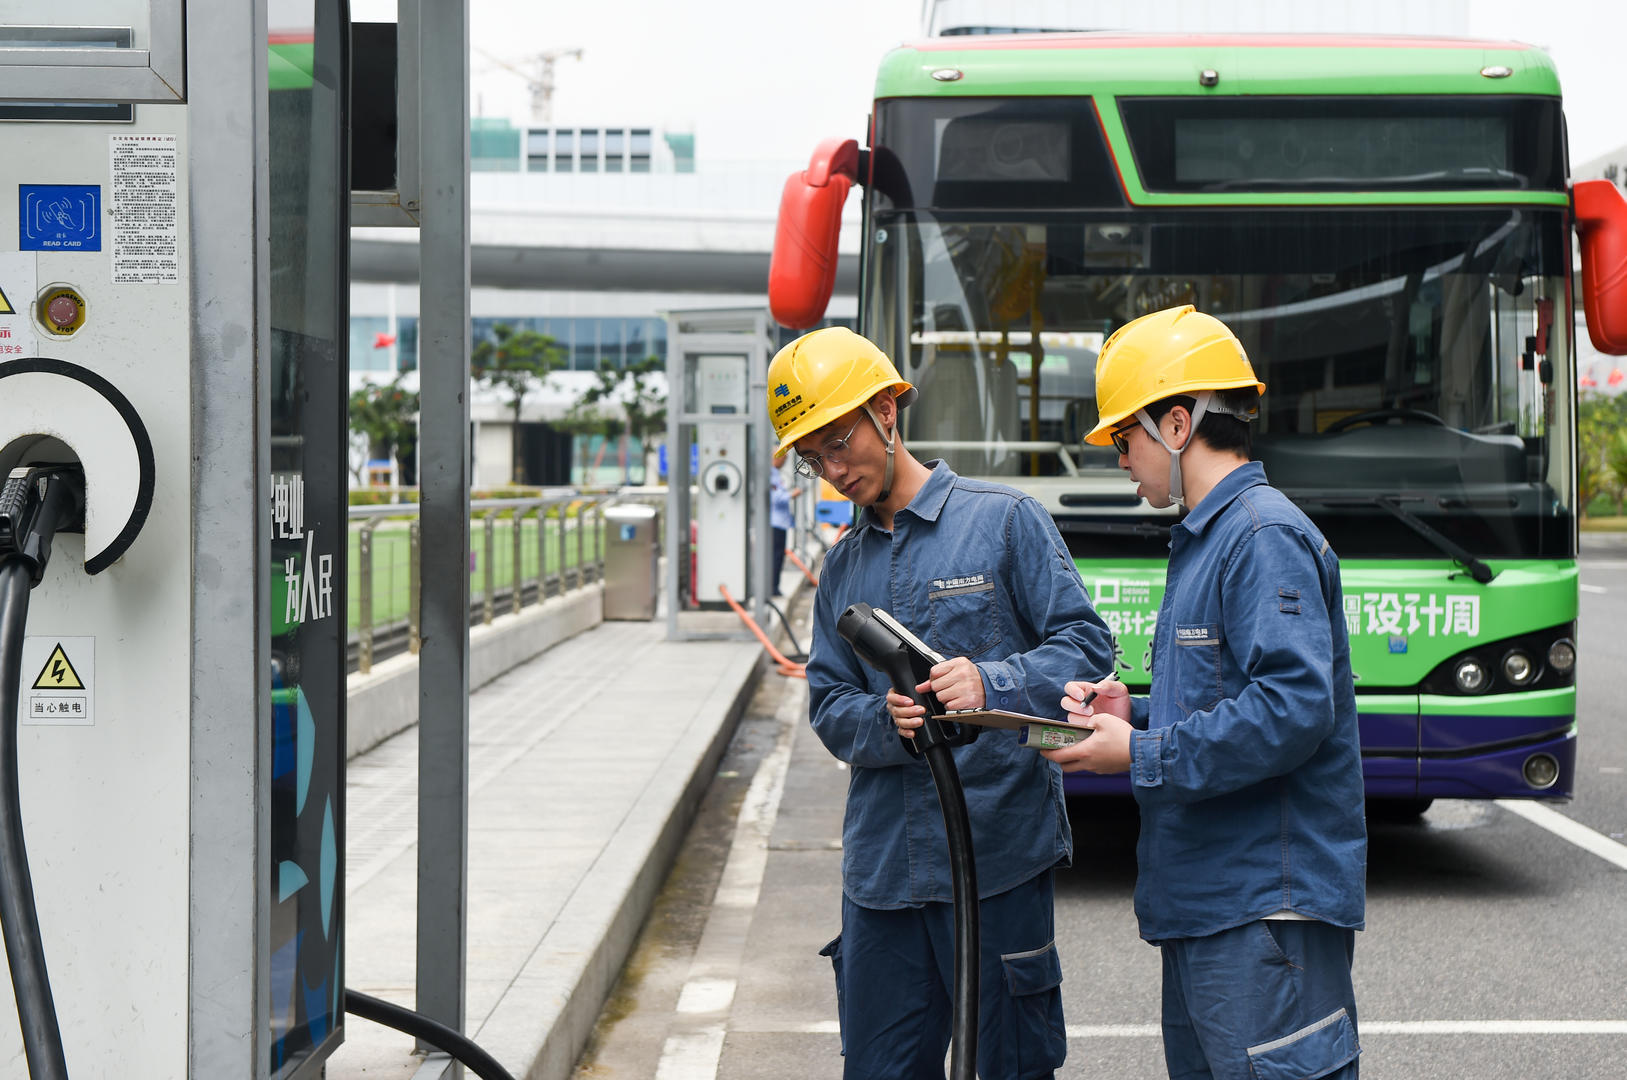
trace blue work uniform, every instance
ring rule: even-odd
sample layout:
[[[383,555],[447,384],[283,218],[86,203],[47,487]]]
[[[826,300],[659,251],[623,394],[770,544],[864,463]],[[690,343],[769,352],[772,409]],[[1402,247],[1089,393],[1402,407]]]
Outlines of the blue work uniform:
[[[1266,480],[1262,465],[1248,462],[1227,475],[1173,528],[1165,591],[1154,631],[1152,694],[1132,700],[1131,782],[1141,813],[1135,905],[1143,938],[1164,946],[1166,1055],[1172,1077],[1354,1076],[1358,1049],[1349,968],[1354,933],[1364,921],[1366,838],[1357,718],[1337,558],[1313,523]]]
[[[818,589],[808,675],[812,727],[831,753],[851,766],[843,834],[843,935],[827,947],[837,974],[847,1076],[940,1076],[949,1033],[947,983],[953,960],[952,889],[947,843],[937,794],[926,762],[906,752],[886,706],[887,678],[862,662],[835,630],[839,614],[856,601],[884,609],[946,657],[965,656],[978,664],[988,707],[1055,716],[1067,680],[1112,670],[1111,633],[1095,613],[1052,519],[1035,499],[1005,486],[960,478],[943,462],[930,462],[931,476],[886,531],[871,508],[826,557]],[[1047,1077],[1066,1056],[1059,988],[1061,973],[1052,931],[1052,869],[1071,860],[1072,843],[1058,767],[1017,742],[1015,733],[991,730],[953,752],[966,793],[983,906],[979,1065],[983,1077]]]

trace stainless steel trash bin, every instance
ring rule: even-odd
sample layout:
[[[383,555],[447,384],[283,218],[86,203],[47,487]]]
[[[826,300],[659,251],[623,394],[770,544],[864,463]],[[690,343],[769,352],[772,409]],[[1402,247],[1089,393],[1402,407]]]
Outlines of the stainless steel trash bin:
[[[626,503],[609,506],[604,510],[605,532],[603,615],[604,620],[648,620],[655,618],[659,583],[659,548],[657,510],[650,505]]]

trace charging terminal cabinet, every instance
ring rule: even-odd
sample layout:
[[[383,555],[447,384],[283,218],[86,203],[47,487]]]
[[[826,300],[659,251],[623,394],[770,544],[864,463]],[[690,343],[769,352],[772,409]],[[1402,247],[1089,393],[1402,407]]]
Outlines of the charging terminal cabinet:
[[[29,612],[22,683],[21,800],[43,943],[69,1068],[77,1077],[313,1077],[343,1034],[343,847],[346,519],[344,463],[348,325],[347,10],[345,0],[106,1],[6,4],[0,27],[0,466],[78,459],[88,475],[85,537],[62,536]],[[25,1076],[15,1009],[0,1001],[0,1077]]]
[[[718,603],[721,585],[737,598],[748,597],[747,523],[749,518],[747,470],[751,459],[747,444],[748,426],[719,419],[697,423],[698,467],[695,501],[697,564],[695,594],[702,604]],[[747,412],[748,356],[737,354],[701,354],[695,357],[695,412],[708,417],[743,417]]]
[[[667,566],[669,638],[732,636],[747,633],[727,606],[722,590],[751,610],[759,623],[765,622],[770,570],[769,479],[773,446],[765,399],[767,363],[773,349],[773,324],[766,310],[692,310],[668,315],[668,462]],[[693,521],[693,542],[689,531],[676,525]],[[705,613],[722,613],[710,621]]]

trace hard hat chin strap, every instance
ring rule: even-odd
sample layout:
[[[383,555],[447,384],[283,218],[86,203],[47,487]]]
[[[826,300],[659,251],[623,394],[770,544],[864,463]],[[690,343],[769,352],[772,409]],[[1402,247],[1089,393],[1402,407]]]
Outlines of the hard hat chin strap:
[[[1145,408],[1138,410],[1135,415],[1143,427],[1170,455],[1170,466],[1168,500],[1161,504],[1150,504],[1160,509],[1176,504],[1185,506],[1181,467],[1181,456],[1185,449],[1191,446],[1199,423],[1206,412],[1213,396],[1213,391],[1203,391],[1194,395],[1195,403],[1191,411],[1191,426],[1185,443],[1178,449],[1170,446]]]
[[[895,434],[886,430],[868,401],[861,407],[872,421],[885,445],[887,455],[882,488],[875,503],[884,504],[890,495],[894,478],[895,460]]]

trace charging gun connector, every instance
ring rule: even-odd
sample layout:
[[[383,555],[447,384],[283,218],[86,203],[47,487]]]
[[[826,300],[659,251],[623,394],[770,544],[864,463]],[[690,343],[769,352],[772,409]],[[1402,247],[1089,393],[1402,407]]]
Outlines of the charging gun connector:
[[[50,557],[56,533],[82,531],[84,527],[85,484],[83,469],[77,464],[21,466],[12,470],[0,485],[0,563],[20,562],[26,566],[33,586],[41,582]]]

